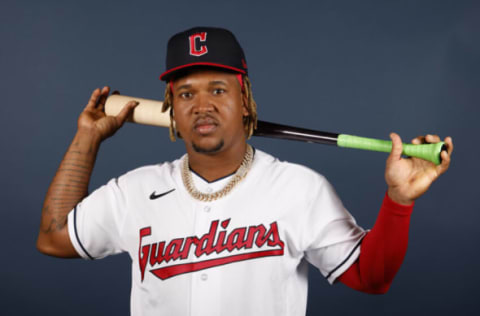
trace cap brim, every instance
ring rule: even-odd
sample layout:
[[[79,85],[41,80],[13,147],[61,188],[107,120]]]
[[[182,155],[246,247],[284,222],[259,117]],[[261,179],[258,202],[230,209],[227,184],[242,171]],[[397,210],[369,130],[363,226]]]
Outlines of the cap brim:
[[[245,70],[233,67],[215,63],[205,62],[199,62],[197,63],[192,63],[176,67],[169,70],[161,74],[159,79],[162,80],[167,81],[169,77],[178,71],[189,67],[198,66],[207,66],[221,68],[226,69],[243,74],[247,74]]]

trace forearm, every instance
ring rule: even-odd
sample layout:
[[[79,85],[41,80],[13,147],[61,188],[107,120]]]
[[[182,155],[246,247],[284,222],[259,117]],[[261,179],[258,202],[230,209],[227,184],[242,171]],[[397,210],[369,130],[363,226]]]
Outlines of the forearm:
[[[90,178],[94,165],[100,142],[100,140],[90,135],[86,132],[79,132],[76,134],[63,159],[51,183],[46,195],[42,211],[41,222],[37,243],[37,248],[42,252],[51,255],[64,257],[77,256],[70,242],[67,229],[67,218],[68,214],[82,199],[88,195],[88,186]]]
[[[361,245],[361,252],[358,260],[339,278],[341,282],[357,290],[365,292],[378,294],[386,292],[390,286],[403,261],[408,245],[408,235],[410,220],[410,216],[413,208],[413,204],[409,206],[399,205],[386,196],[381,208],[375,224],[371,231],[366,235]]]

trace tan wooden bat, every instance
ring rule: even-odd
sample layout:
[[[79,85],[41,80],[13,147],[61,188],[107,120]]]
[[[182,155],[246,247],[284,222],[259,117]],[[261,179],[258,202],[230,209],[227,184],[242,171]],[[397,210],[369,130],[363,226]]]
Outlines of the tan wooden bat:
[[[170,118],[168,112],[163,113],[161,109],[164,102],[122,95],[110,95],[107,99],[105,105],[105,113],[110,116],[116,116],[127,103],[132,100],[135,100],[139,102],[133,113],[131,121],[140,124],[167,127],[170,125]]]

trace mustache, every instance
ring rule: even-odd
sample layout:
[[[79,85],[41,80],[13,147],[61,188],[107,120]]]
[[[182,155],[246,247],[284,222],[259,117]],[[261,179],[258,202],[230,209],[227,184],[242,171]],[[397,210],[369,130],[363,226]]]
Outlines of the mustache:
[[[210,124],[219,125],[219,122],[217,118],[210,114],[203,114],[194,119],[194,125],[195,127],[201,125]]]

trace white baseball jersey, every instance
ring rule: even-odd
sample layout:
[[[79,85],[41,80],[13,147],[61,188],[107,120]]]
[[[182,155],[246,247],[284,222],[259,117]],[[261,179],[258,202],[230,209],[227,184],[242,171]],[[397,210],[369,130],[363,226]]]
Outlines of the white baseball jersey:
[[[77,252],[85,259],[96,259],[122,252],[128,252],[132,261],[131,315],[219,316],[223,315],[302,316],[306,313],[307,291],[307,261],[316,266],[331,284],[358,258],[360,241],[365,234],[345,208],[326,179],[306,167],[281,161],[257,149],[252,167],[248,174],[228,195],[215,201],[201,202],[192,198],[184,187],[181,176],[181,159],[172,162],[139,168],[111,181],[88,196],[68,216],[68,227],[71,240]],[[221,189],[229,181],[228,177],[209,183],[194,173],[194,185],[202,192],[213,192]]]

